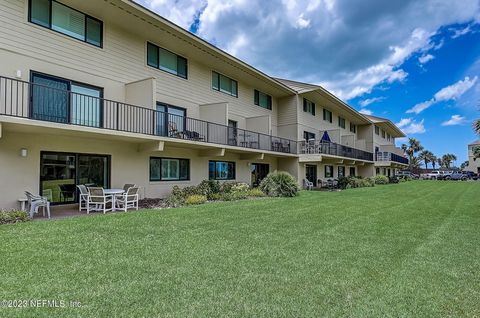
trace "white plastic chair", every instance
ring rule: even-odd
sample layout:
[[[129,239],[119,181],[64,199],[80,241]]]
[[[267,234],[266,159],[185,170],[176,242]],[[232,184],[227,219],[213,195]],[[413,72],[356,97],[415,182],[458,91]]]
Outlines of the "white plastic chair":
[[[313,190],[313,182],[312,182],[307,179],[305,179],[303,180],[304,184],[304,188],[307,190]]]
[[[139,202],[138,194],[139,188],[137,187],[130,187],[126,192],[126,193],[119,195],[116,196],[116,200],[115,201],[117,208],[118,208],[126,212],[129,208],[134,208],[138,211],[138,200]]]
[[[77,185],[77,187],[80,193],[79,194],[79,211],[86,210],[87,210],[88,198],[89,194],[86,186],[84,185]]]
[[[103,188],[99,187],[89,187],[88,190],[89,193],[87,203],[87,215],[92,211],[101,211],[105,214],[108,211],[113,211],[113,205],[111,208],[107,208],[107,205],[112,203],[112,195],[105,195]]]
[[[35,195],[27,191],[25,191],[25,195],[27,196],[29,208],[29,218],[33,218],[34,214],[39,212],[38,211],[41,206],[43,209],[43,216],[45,216],[46,211],[49,219],[51,218],[50,211],[50,201],[49,203],[47,199],[48,198],[37,195]]]

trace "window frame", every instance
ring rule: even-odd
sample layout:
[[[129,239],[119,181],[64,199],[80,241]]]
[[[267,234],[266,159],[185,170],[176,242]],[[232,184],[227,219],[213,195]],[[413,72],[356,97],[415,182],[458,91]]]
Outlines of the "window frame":
[[[350,167],[349,170],[349,176],[356,176],[356,168],[354,167]],[[352,175],[352,169],[354,173]]]
[[[162,157],[150,156],[149,159],[149,181],[152,182],[175,182],[190,181],[191,177],[191,170],[190,159],[186,158],[180,158]],[[178,161],[179,177],[178,179],[163,179],[162,174],[162,161],[164,160],[176,160]],[[160,161],[159,170],[160,168],[159,175],[159,179],[153,179],[152,176],[151,171],[152,167],[151,164],[152,160],[158,160]],[[182,179],[180,175],[181,160],[187,163],[187,175],[186,179]]]
[[[44,28],[56,33],[61,34],[70,38],[93,46],[99,48],[103,49],[104,39],[104,25],[103,21],[90,15],[83,12],[61,2],[54,0],[47,0],[49,3],[49,18],[48,27],[44,25],[32,21],[32,0],[28,0],[28,22],[40,27]],[[85,16],[84,27],[85,35],[83,40],[60,31],[52,28],[52,3],[55,2],[67,8],[77,12]],[[87,41],[87,29],[88,19],[90,19],[100,23],[101,30],[100,31],[100,46]]]
[[[312,116],[316,116],[316,105],[313,101],[306,99],[308,98],[303,98],[303,111],[312,115]],[[311,106],[311,108],[309,111],[309,106]]]
[[[357,129],[356,125],[354,123],[350,122],[350,132],[355,133],[356,133]]]
[[[346,129],[346,119],[342,117],[338,116],[338,126],[342,128],[342,129]],[[343,126],[342,124],[343,122]]]
[[[346,177],[346,167],[344,166],[338,166],[337,169],[337,176],[338,178],[342,177]],[[340,172],[342,169],[343,173],[341,176]]]
[[[381,136],[384,140],[386,138],[386,134],[385,130],[382,129],[381,132]]]
[[[212,90],[219,92],[232,97],[238,98],[239,93],[238,90],[238,81],[230,77],[218,72],[214,70],[212,70],[212,77],[211,86]],[[236,86],[236,92],[235,96],[231,91],[230,93],[222,90],[221,87],[221,82],[220,80],[221,76],[222,76],[230,80],[232,84],[233,81],[234,82]],[[218,88],[215,88],[213,84],[213,80],[215,74],[217,76],[218,84]]]
[[[227,181],[236,180],[236,162],[232,161],[213,160],[209,160],[208,163],[208,168],[209,180]],[[217,170],[217,164],[220,163],[226,163],[227,165],[232,164],[233,166],[233,178],[232,176],[228,176],[228,171],[227,174],[227,178],[223,179],[224,178],[218,178],[216,174]],[[210,164],[213,163],[214,163],[215,167],[214,172],[214,178],[211,178],[210,175]]]
[[[375,133],[376,135],[380,135],[380,128],[377,126],[375,126]]]
[[[146,64],[147,66],[166,73],[183,79],[188,80],[188,70],[189,66],[187,58],[172,51],[160,46],[153,43],[154,42],[147,41],[146,44]],[[176,73],[171,72],[167,70],[161,68],[161,64],[160,63],[161,59],[160,52],[161,49],[170,53],[176,56],[177,69]],[[149,59],[148,57],[149,51],[148,49],[150,44],[152,46],[156,49],[157,55],[157,64],[156,66],[149,64]],[[179,66],[178,60],[182,58],[185,62],[185,76],[180,75],[178,71],[178,64]]]
[[[316,134],[308,131],[304,131],[303,138],[304,136],[304,140],[308,141],[313,139],[314,141],[316,137]],[[308,136],[313,136],[313,138],[308,138]]]
[[[271,110],[272,110],[272,106],[273,102],[272,100],[272,96],[256,89],[254,89],[254,104],[264,109]],[[262,94],[266,96],[267,98],[267,107],[260,105],[260,94]],[[237,89],[238,91],[238,87],[237,85]]]
[[[325,165],[324,168],[324,177],[327,178],[334,178],[334,166],[332,165]],[[331,175],[327,175],[327,169],[330,168]]]
[[[323,108],[323,120],[325,121],[329,121],[327,122],[333,123],[333,113],[329,110],[325,108]],[[329,119],[328,117],[327,119],[328,116],[325,115],[329,114]]]

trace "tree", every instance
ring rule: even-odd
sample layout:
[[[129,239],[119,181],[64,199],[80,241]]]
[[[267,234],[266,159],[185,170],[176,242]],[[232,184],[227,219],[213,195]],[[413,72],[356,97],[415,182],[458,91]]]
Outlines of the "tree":
[[[437,163],[439,167],[440,168],[444,167],[444,163],[442,159],[443,158],[437,158]]]
[[[433,153],[427,150],[424,150],[419,154],[418,159],[424,162],[425,164],[425,169],[428,169],[428,163],[431,162],[432,157],[434,156]]]
[[[472,149],[474,162],[477,158],[480,158],[480,146],[474,146]]]
[[[411,169],[416,170],[418,170],[420,167],[422,162],[421,161],[419,158],[420,157],[412,157],[409,162],[410,164]]]
[[[474,121],[473,126],[474,129],[477,134],[480,135],[480,119],[478,119]]]
[[[446,154],[442,156],[442,161],[444,166],[449,170],[453,162],[457,160],[457,157],[453,154]]]
[[[464,162],[460,165],[460,167],[463,171],[466,167],[470,166],[469,165],[469,161],[466,161]]]
[[[422,150],[423,150],[423,148],[418,140],[414,138],[409,138],[408,145],[402,145],[402,150],[403,148],[406,154],[407,154],[409,158],[409,162],[412,162],[416,153]],[[410,164],[410,168],[413,168],[413,166],[414,165]]]
[[[430,158],[433,169],[435,170],[435,166],[436,168],[438,158],[434,155],[432,154],[431,158]]]

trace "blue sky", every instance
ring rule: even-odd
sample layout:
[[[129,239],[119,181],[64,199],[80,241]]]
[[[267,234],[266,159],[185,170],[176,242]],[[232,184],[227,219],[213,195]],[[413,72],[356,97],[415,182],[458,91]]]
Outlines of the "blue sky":
[[[480,116],[480,0],[411,0],[395,1],[373,0],[288,0],[253,1],[241,0],[218,1],[212,0],[136,0],[143,5],[272,76],[319,84],[327,88],[359,111],[389,118],[400,125],[407,135],[419,139],[425,148],[440,156],[446,153],[454,153],[458,158],[457,165],[467,159],[467,144],[477,139],[471,127],[472,121]]]

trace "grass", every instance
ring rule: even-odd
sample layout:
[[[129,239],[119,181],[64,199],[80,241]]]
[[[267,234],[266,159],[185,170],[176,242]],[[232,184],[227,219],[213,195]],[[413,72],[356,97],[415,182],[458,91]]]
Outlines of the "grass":
[[[418,181],[408,183],[334,192],[303,192],[296,198],[217,203],[178,209],[105,215],[1,226],[0,300],[27,299],[43,299],[81,302],[81,308],[0,308],[0,316],[9,317],[199,317],[312,317],[327,316],[374,317],[480,317],[480,182],[452,182]]]

